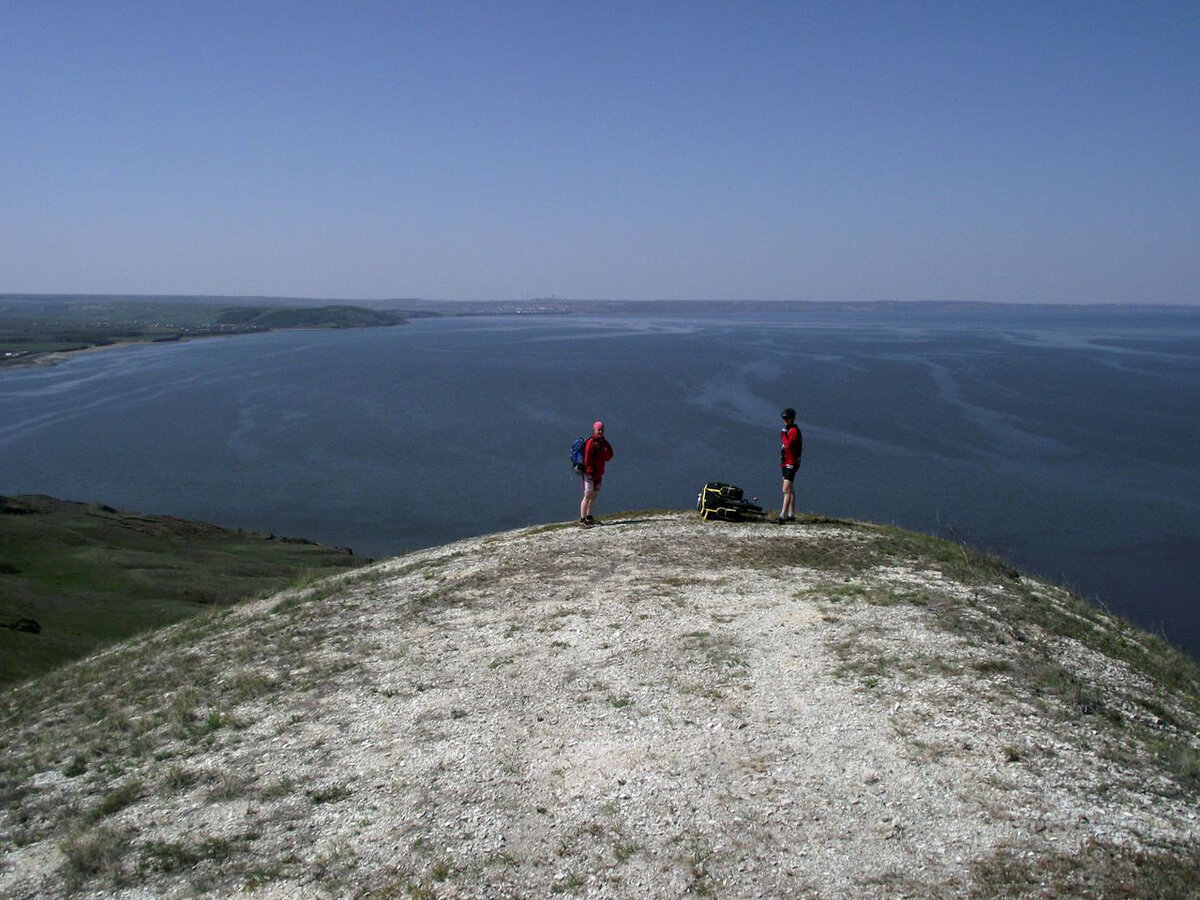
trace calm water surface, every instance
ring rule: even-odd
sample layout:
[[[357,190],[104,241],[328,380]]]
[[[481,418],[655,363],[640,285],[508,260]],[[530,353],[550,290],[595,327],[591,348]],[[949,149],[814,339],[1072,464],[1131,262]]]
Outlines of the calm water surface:
[[[77,357],[57,367],[0,372],[0,493],[36,492],[322,540],[378,557],[459,537],[577,516],[578,484],[568,465],[569,444],[600,416],[616,449],[597,512],[650,507],[690,508],[705,480],[735,481],[770,507],[778,503],[778,412],[794,405],[806,436],[798,506],[831,515],[873,519],[964,539],[1095,598],[1200,655],[1200,452],[1200,310],[1013,309],[854,311],[702,319],[634,317],[509,317],[420,320],[402,328],[273,334],[114,350]]]

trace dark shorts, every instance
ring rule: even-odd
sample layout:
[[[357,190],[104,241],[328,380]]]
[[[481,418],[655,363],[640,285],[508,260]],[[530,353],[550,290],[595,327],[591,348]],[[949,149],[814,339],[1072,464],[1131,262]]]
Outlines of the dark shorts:
[[[783,479],[787,481],[794,481],[795,476],[797,471],[797,467],[789,466],[783,466],[781,469]]]

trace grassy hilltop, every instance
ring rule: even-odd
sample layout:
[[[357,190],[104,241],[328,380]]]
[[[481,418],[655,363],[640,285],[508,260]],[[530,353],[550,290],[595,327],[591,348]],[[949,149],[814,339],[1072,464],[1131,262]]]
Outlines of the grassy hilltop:
[[[0,496],[0,687],[53,668],[135,634],[281,588],[302,577],[345,570],[371,562],[344,549],[160,516],[148,516],[100,505],[69,502],[42,496]]]
[[[617,517],[600,529],[548,526],[471,539],[393,559],[149,633],[0,693],[0,896],[405,897],[1188,897],[1200,881],[1200,673],[1186,657],[1123,621],[958,544],[886,527],[808,517],[793,527],[702,522],[692,513],[642,513]]]

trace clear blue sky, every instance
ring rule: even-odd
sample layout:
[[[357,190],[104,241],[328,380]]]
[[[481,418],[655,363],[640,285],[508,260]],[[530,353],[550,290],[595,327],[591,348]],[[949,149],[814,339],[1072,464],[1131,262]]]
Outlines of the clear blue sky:
[[[170,293],[362,298],[516,299],[527,297],[1200,303],[1200,2],[1121,2],[772,2],[549,0],[545,2],[187,0],[0,0],[0,293]]]

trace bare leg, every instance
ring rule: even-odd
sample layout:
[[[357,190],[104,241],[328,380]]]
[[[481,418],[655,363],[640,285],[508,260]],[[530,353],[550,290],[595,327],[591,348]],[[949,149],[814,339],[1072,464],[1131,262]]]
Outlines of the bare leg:
[[[780,516],[782,518],[789,518],[794,516],[794,499],[793,482],[785,478],[782,483],[782,506]]]
[[[585,478],[584,480],[583,495],[580,508],[580,516],[581,520],[586,518],[591,515],[595,500],[595,490],[589,480]]]

